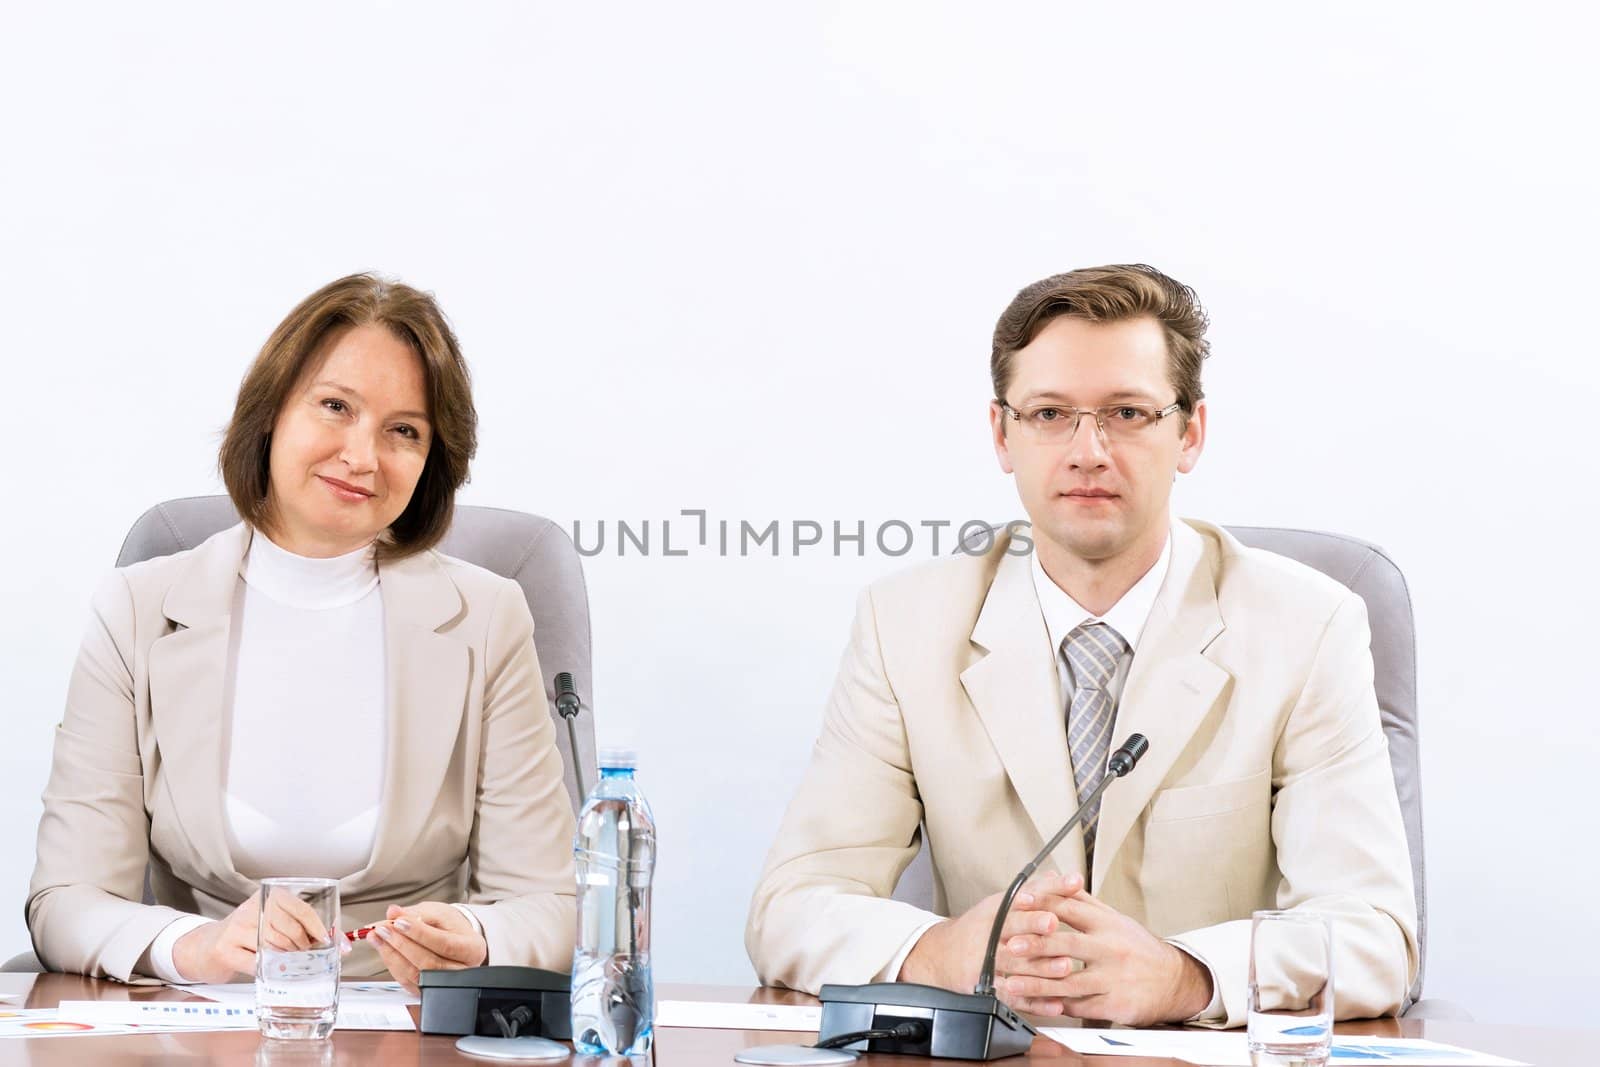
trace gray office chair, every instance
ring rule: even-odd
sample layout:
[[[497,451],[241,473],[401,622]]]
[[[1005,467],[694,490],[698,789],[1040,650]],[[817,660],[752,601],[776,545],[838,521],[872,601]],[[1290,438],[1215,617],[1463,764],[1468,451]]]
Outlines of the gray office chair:
[[[587,708],[576,719],[579,753],[573,754],[566,725],[554,710],[554,675],[570,671],[578,693],[586,698],[592,691],[591,632],[588,599],[578,552],[565,532],[549,519],[512,511],[476,506],[458,506],[451,528],[439,550],[515,580],[523,590],[535,622],[534,642],[544,675],[547,700],[564,766],[566,786],[575,810],[582,804],[575,769],[581,760],[584,781],[592,785],[596,779],[595,741],[592,716]],[[229,497],[220,495],[175,499],[151,507],[131,526],[115,563],[120,567],[193,547],[240,520]],[[33,953],[25,953],[0,966],[0,972],[41,970]]]
[[[1376,691],[1412,860],[1418,918],[1419,972],[1409,995],[1408,1017],[1467,1019],[1462,1009],[1441,1000],[1421,1001],[1427,930],[1427,918],[1419,753],[1414,622],[1409,592],[1403,574],[1379,547],[1342,535],[1280,528],[1229,527],[1229,532],[1245,545],[1278,553],[1312,567],[1341,582],[1364,599],[1369,616]],[[924,847],[901,877],[894,898],[931,910],[934,899],[933,875],[928,849]]]

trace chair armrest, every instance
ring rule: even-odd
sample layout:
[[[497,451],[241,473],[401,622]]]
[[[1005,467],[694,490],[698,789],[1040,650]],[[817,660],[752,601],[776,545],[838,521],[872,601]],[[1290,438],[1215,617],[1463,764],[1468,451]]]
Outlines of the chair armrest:
[[[1410,1019],[1439,1020],[1465,1022],[1474,1022],[1473,1016],[1464,1008],[1454,1002],[1441,998],[1424,998],[1412,1004],[1404,1013],[1403,1017]]]
[[[32,951],[16,955],[0,966],[0,973],[42,973],[44,969],[42,964]]]

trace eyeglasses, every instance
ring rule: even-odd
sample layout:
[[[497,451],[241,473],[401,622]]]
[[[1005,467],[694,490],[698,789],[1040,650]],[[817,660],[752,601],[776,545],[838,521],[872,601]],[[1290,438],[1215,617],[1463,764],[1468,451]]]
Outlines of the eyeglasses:
[[[1026,437],[1039,443],[1063,443],[1072,439],[1083,416],[1092,416],[1103,440],[1110,442],[1132,441],[1154,424],[1180,410],[1182,404],[1177,402],[1159,409],[1133,404],[1115,404],[1097,408],[1082,408],[1045,404],[1019,411],[1002,400],[997,400],[1004,413],[1016,422]]]

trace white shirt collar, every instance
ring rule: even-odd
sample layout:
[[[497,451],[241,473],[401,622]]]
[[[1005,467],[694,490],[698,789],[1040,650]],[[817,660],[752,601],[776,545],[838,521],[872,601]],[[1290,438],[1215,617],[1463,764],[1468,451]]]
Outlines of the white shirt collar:
[[[325,609],[346,606],[362,599],[378,584],[378,573],[372,544],[343,555],[329,558],[304,557],[285,550],[260,531],[253,531],[249,547],[241,563],[239,573],[247,585],[281,605],[305,609]]]
[[[1087,622],[1103,622],[1113,629],[1136,651],[1144,629],[1169,569],[1173,538],[1170,529],[1157,561],[1103,616],[1096,616],[1080,605],[1046,574],[1035,550],[1031,563],[1033,582],[1053,648],[1059,650],[1066,637],[1079,626]]]

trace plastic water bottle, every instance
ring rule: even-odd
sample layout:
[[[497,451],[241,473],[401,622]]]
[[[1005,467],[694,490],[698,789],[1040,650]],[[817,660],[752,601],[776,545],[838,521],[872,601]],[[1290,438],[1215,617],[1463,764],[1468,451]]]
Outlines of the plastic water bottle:
[[[654,1002],[650,952],[651,884],[655,859],[654,818],[635,780],[636,754],[628,749],[602,749],[599,761],[600,779],[580,810],[574,844],[577,882],[578,935],[572,971],[572,1025],[575,1046],[580,1052],[595,1055],[634,1055],[649,1052],[653,1035]]]

